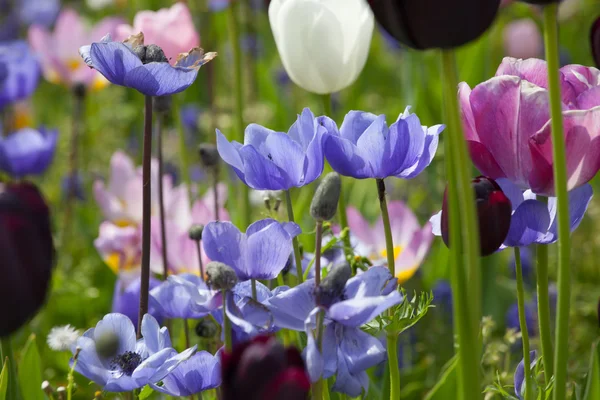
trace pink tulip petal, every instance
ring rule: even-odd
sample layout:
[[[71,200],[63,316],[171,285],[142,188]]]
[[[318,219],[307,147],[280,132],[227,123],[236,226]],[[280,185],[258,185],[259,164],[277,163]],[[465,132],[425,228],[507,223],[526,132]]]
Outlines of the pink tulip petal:
[[[346,208],[347,214],[348,226],[352,234],[358,238],[360,242],[366,245],[371,246],[376,246],[375,237],[373,230],[368,222],[356,208],[350,206]],[[385,241],[384,243],[384,249],[385,247]]]

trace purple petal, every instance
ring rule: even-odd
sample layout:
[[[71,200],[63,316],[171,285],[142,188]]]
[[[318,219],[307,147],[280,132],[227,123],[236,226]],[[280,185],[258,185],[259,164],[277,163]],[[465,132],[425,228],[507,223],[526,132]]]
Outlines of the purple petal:
[[[119,354],[134,350],[136,346],[136,334],[134,326],[128,317],[122,314],[114,313],[110,313],[103,317],[103,319],[98,322],[94,331],[94,339],[96,340],[106,334],[115,335],[119,338],[119,345],[116,353]]]
[[[132,50],[124,44],[119,42],[100,42],[91,44],[90,51],[90,60],[93,68],[100,72],[104,77],[112,83],[117,85],[126,86],[125,81],[127,74],[133,70],[143,65],[138,56],[134,54]]]
[[[495,181],[501,188],[504,193],[509,199],[511,203],[513,211],[517,209],[524,200],[523,191],[509,180],[505,178],[500,178]]]
[[[338,364],[336,380],[332,390],[347,394],[352,397],[356,397],[360,396],[363,390],[368,391],[369,380],[368,376],[364,370],[355,375],[350,373],[348,364],[347,363],[347,359],[340,348],[338,351]]]
[[[239,151],[241,157],[244,161],[244,168],[243,172],[247,185],[254,189],[261,190],[287,190],[295,185],[286,172],[266,157],[262,155],[252,146],[242,146]]]
[[[56,130],[48,131],[42,128],[38,131],[30,128],[25,128],[14,133],[6,137],[0,139],[0,168],[6,172],[17,178],[27,175],[38,175],[44,173],[52,161],[55,153],[58,132]]]
[[[188,396],[217,387],[221,384],[220,362],[220,358],[205,351],[200,351],[187,360],[183,362],[161,381],[164,385],[160,386],[153,384],[149,385],[155,390],[173,396]]]
[[[396,279],[392,276],[387,267],[376,266],[370,268],[365,272],[357,275],[348,281],[345,288],[345,298],[355,298],[359,293],[360,288],[360,296],[376,296],[387,295],[396,289],[397,283]]]
[[[288,132],[289,137],[300,145],[305,153],[314,140],[316,135],[318,125],[316,123],[314,114],[310,110],[309,108],[304,108],[302,112],[298,117],[296,122],[293,124]]]
[[[230,222],[224,222],[214,221],[204,227],[202,242],[203,248],[206,254],[211,260],[225,263],[236,271],[240,275],[240,269],[244,267],[245,262],[243,258],[247,244],[245,235],[241,233],[237,227]]]
[[[593,190],[590,184],[585,185],[572,190],[568,193],[569,201],[570,231],[573,232],[579,225],[584,216],[593,195]],[[550,227],[546,236],[539,242],[546,244],[555,242],[558,238],[556,212],[557,214],[556,202],[556,198],[551,196],[548,200],[548,208],[550,216]]]
[[[330,134],[325,138],[324,152],[325,156],[334,170],[340,174],[346,176],[351,176],[357,179],[362,179],[371,177],[371,168],[361,150],[349,140],[345,139],[340,136]]]
[[[160,96],[178,93],[184,90],[193,84],[198,74],[198,69],[192,67],[191,69],[171,66],[168,62],[154,62],[133,68],[127,72],[122,83],[128,87],[135,88],[143,94],[149,96]]]
[[[370,167],[370,177],[385,178],[385,173],[389,170],[395,170],[394,165],[401,165],[404,158],[401,153],[406,153],[406,149],[401,149],[397,158],[392,158],[394,148],[391,146],[399,147],[395,141],[391,144],[392,139],[388,133],[388,128],[386,124],[385,115],[379,115],[367,128],[360,136],[356,142],[356,146],[361,152],[365,161]],[[396,134],[393,139],[397,139]]]
[[[359,327],[364,324],[367,323],[387,309],[402,302],[402,297],[399,292],[394,291],[386,296],[362,297],[357,297],[352,299],[341,301],[332,305],[327,312],[327,317],[347,327]]]
[[[348,140],[353,144],[357,144],[360,137],[377,118],[377,115],[370,113],[359,111],[350,111],[345,117],[339,131],[340,136]]]
[[[292,251],[292,241],[288,232],[278,223],[274,223],[248,237],[248,258],[246,263],[247,269],[241,271],[240,279],[275,279],[285,266]]]
[[[550,224],[550,216],[547,208],[545,204],[536,200],[527,200],[522,202],[514,212],[511,219],[509,231],[507,237],[503,243],[507,246],[516,247],[527,246],[540,240],[546,233]]]
[[[343,335],[340,344],[340,351],[344,358],[351,374],[356,374],[366,370],[386,360],[386,349],[382,344],[380,340],[374,337],[358,328],[343,328]]]
[[[522,359],[518,365],[515,372],[514,377],[514,381],[515,393],[518,398],[522,400],[524,397],[524,385],[525,381],[524,364],[524,359]],[[536,362],[536,351],[530,351],[530,363],[531,367],[534,367]]]
[[[310,279],[299,285],[286,291],[282,292],[268,300],[268,306],[272,313],[277,327],[290,329],[298,331],[303,331],[305,321],[316,306],[314,295],[314,280]]]

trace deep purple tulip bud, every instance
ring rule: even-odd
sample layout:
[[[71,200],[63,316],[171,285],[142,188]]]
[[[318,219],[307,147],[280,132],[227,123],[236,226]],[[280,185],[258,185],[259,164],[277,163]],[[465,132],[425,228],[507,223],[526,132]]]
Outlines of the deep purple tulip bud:
[[[591,35],[590,39],[591,39],[592,52],[594,60],[596,67],[600,68],[600,16],[592,26],[591,31]]]
[[[472,180],[472,185],[475,191],[478,219],[479,223],[480,245],[480,250],[481,256],[487,256],[495,252],[502,244],[506,238],[509,231],[512,211],[511,203],[498,184],[490,178],[481,176]],[[443,240],[449,247],[449,227],[448,220],[447,191],[445,191],[443,202],[441,228]]]
[[[499,7],[500,0],[368,0],[378,22],[386,31],[400,42],[410,47],[418,49],[441,48],[455,48],[473,40],[480,36],[492,23]]]
[[[30,183],[24,182],[11,184],[0,184],[0,254],[2,254],[0,261],[0,301],[4,311],[0,325],[0,337],[6,336],[14,332],[34,316],[45,300],[55,256],[50,226],[49,209],[37,187]]]
[[[223,352],[221,361],[222,371],[222,400],[246,399],[251,400],[304,400],[308,398],[310,383],[303,360],[299,351],[293,347],[284,347],[274,336],[256,336],[252,341],[243,343],[235,347],[231,353]]]

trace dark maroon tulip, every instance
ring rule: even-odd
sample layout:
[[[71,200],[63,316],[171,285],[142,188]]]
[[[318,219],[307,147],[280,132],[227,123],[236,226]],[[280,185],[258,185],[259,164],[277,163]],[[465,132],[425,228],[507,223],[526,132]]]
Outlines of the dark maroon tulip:
[[[458,47],[479,37],[492,23],[499,8],[500,0],[368,0],[376,19],[383,28],[400,42],[410,47],[418,49],[441,48],[445,49]]]
[[[285,348],[275,337],[262,335],[255,338],[251,341],[243,343],[235,347],[231,353],[223,352],[221,357],[222,379],[222,400],[307,400],[310,387],[310,382],[300,352],[295,348],[291,347]]]
[[[562,1],[563,0],[519,0],[522,2],[532,4],[541,5],[545,5],[554,3],[558,3]]]
[[[475,191],[479,227],[480,241],[480,250],[481,256],[487,256],[495,252],[502,245],[509,231],[512,211],[511,203],[498,184],[490,178],[481,176],[472,180],[472,185]],[[444,194],[441,225],[442,237],[447,246],[449,246],[449,227],[448,222],[447,189]]]
[[[596,67],[600,68],[600,16],[592,25],[591,34],[591,38],[590,36],[593,57]]]
[[[14,332],[34,316],[45,300],[54,262],[54,250],[50,226],[49,210],[41,194],[33,184],[25,183],[6,184],[0,183],[0,300],[4,311],[0,325],[0,336],[6,336]]]

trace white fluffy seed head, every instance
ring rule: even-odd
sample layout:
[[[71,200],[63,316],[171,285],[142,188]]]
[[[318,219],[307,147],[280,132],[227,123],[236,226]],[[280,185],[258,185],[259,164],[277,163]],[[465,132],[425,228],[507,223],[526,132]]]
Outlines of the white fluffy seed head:
[[[49,346],[52,350],[59,351],[66,351],[70,350],[80,336],[80,332],[69,325],[53,327],[50,331],[47,337],[47,342]]]

